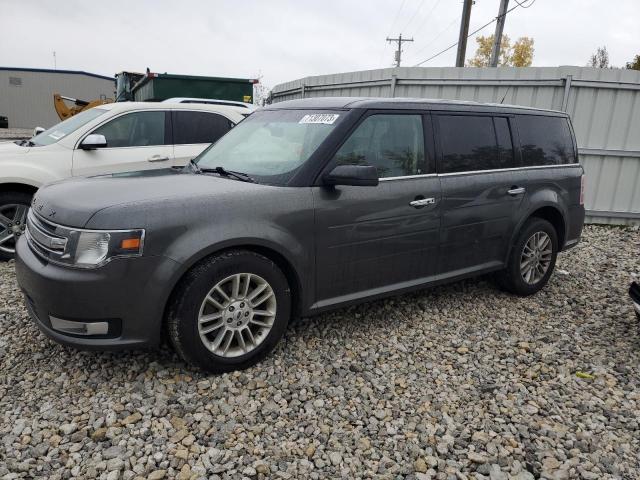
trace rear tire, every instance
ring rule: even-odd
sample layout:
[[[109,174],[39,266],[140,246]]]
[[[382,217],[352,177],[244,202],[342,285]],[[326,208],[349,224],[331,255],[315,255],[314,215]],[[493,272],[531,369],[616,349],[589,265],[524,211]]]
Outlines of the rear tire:
[[[207,258],[187,273],[179,285],[170,303],[167,316],[167,326],[170,339],[175,349],[185,361],[208,372],[221,373],[248,368],[264,359],[274,348],[285,332],[291,313],[290,289],[286,278],[276,264],[267,258],[254,252],[245,250],[234,250]]]
[[[536,293],[547,284],[555,266],[558,250],[558,238],[555,229],[551,223],[541,218],[531,217],[523,226],[519,232],[508,259],[506,268],[497,273],[496,277],[499,285],[505,290],[514,294],[522,296],[528,296]]]
[[[27,212],[31,203],[32,195],[24,192],[2,192],[0,195],[0,260],[9,260],[15,258],[15,243],[19,237],[24,233]]]

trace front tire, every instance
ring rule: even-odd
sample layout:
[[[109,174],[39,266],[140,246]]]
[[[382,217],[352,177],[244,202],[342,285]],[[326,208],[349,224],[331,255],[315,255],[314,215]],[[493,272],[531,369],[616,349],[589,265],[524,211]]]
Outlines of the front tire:
[[[0,260],[9,260],[15,257],[15,248],[17,240],[24,232],[26,223],[27,213],[33,196],[24,192],[4,192],[0,194]]]
[[[551,223],[541,218],[532,217],[522,226],[510,253],[506,268],[497,274],[497,279],[500,286],[509,292],[522,296],[528,296],[536,293],[547,284],[555,266],[558,250],[558,239],[556,231]]]
[[[267,258],[254,252],[245,250],[234,250],[207,258],[187,273],[174,294],[167,315],[168,333],[175,350],[190,364],[213,373],[221,373],[248,368],[262,360],[276,345],[285,332],[291,313],[290,289],[286,278],[276,264]]]

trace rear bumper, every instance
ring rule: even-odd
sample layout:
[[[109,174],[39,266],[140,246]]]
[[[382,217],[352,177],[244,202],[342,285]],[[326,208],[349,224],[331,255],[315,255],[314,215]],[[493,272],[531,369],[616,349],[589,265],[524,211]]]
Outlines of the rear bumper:
[[[575,246],[579,243],[584,225],[585,213],[584,205],[575,205],[570,207],[569,207],[567,227],[566,240],[561,250],[567,250]]]
[[[640,319],[640,286],[637,282],[633,282],[630,287],[629,292],[630,297],[631,297],[636,314]]]
[[[155,346],[160,342],[163,315],[166,301],[172,286],[167,284],[167,279],[173,278],[179,264],[165,257],[143,257],[127,259],[116,259],[102,267],[92,270],[81,270],[58,266],[44,261],[33,253],[23,236],[16,246],[16,274],[19,285],[25,296],[25,302],[31,317],[43,333],[59,343],[83,349],[110,350]],[[68,325],[78,324],[77,334],[69,333]],[[67,331],[55,330],[65,326]]]

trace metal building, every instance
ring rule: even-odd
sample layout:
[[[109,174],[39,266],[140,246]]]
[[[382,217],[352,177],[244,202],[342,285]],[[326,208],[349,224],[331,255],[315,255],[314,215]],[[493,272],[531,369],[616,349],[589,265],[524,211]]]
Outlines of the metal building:
[[[600,69],[585,67],[471,68],[429,68],[401,67],[309,77],[278,85],[272,91],[272,101],[276,102],[303,97],[338,96],[404,97],[438,98],[512,104],[567,111],[571,116],[576,133],[581,162],[586,170],[586,207],[589,222],[622,224],[640,222],[640,72],[626,69]]]
[[[8,117],[9,127],[18,128],[33,128],[37,126],[48,128],[60,121],[53,104],[53,93],[59,93],[64,96],[86,100],[90,100],[102,98],[114,98],[115,83],[114,78],[80,71],[0,67],[0,115]]]

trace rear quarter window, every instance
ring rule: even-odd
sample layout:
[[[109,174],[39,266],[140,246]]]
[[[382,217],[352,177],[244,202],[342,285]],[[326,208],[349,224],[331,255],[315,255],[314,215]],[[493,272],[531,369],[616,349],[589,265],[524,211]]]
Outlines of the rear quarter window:
[[[173,126],[174,144],[195,144],[214,143],[231,129],[233,125],[231,121],[221,115],[214,113],[190,111],[173,111]]]
[[[471,171],[492,170],[515,167],[514,157],[509,124],[509,120],[505,117],[495,117],[488,115],[455,115],[439,114],[437,117],[438,121],[440,142],[442,153],[439,169],[439,173],[453,173]]]
[[[575,163],[576,159],[573,140],[567,118],[535,115],[518,115],[518,126],[523,166],[533,166],[556,165]]]

